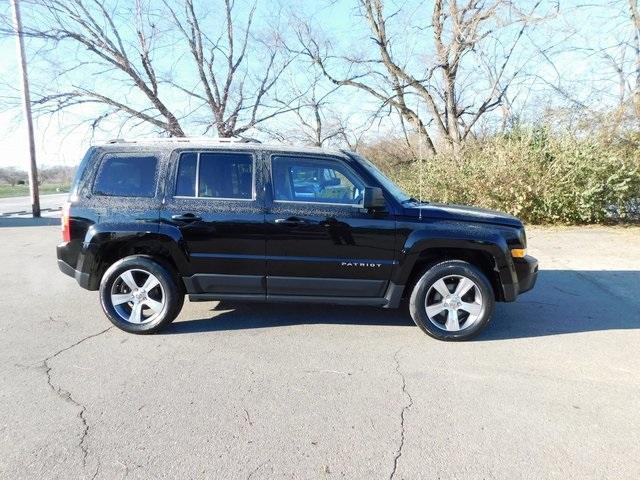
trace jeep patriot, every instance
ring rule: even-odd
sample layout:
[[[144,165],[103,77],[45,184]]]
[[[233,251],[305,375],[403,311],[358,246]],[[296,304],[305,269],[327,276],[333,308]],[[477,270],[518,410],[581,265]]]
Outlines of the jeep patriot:
[[[80,165],[62,217],[63,242],[56,247],[59,269],[72,277],[85,289],[98,290],[103,311],[114,325],[130,333],[153,333],[168,325],[179,314],[186,294],[191,301],[232,300],[338,304],[398,308],[406,298],[413,321],[426,333],[440,340],[465,340],[477,334],[489,323],[496,301],[511,302],[535,285],[538,268],[537,261],[526,254],[526,236],[522,222],[513,216],[478,208],[431,203],[410,197],[363,157],[350,151],[262,144],[254,141],[176,138],[132,141],[117,140],[89,148]]]

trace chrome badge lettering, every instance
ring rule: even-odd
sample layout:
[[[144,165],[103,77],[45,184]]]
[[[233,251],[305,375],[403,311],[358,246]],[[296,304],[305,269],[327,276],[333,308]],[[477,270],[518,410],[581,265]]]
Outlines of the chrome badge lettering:
[[[377,268],[381,267],[381,263],[359,262],[343,261],[342,263],[341,261],[341,266],[346,267],[364,267]]]

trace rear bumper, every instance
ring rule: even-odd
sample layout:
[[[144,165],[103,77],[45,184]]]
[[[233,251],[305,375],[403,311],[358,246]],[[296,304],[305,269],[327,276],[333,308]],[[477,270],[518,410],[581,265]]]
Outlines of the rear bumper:
[[[69,276],[74,278],[81,287],[86,289],[90,289],[90,279],[89,274],[75,270],[73,267],[62,260],[58,259],[58,266],[61,272],[62,272]]]
[[[57,259],[58,266],[61,272],[75,279],[82,288],[94,290],[93,289],[90,283],[90,277],[89,273],[83,272],[78,270],[68,262],[69,258],[69,251],[67,242],[57,245]]]

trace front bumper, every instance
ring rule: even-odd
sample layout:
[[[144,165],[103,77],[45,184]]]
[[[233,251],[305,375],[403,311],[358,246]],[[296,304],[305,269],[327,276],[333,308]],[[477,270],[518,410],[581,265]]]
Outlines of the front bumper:
[[[534,287],[537,279],[538,271],[538,260],[528,255],[521,259],[514,259],[514,263],[517,279],[517,294],[521,294],[530,290]]]
[[[506,302],[512,302],[516,300],[517,296],[530,290],[534,287],[537,279],[538,271],[538,260],[528,255],[522,258],[513,259],[513,266],[515,275],[512,275],[513,283],[503,283],[503,288],[504,296],[502,300]]]

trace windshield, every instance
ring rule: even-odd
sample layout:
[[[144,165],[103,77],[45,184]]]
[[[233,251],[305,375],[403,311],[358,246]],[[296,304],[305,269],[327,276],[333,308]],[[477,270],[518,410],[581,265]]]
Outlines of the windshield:
[[[367,170],[370,174],[374,176],[379,183],[400,203],[405,202],[411,199],[411,197],[401,189],[381,172],[375,165],[365,158],[359,155],[353,154]]]

